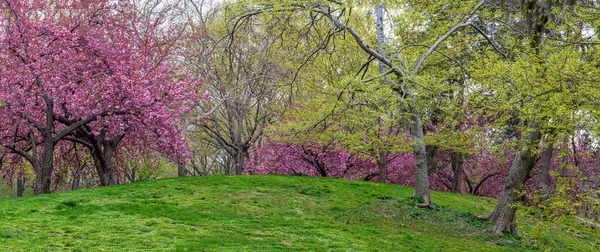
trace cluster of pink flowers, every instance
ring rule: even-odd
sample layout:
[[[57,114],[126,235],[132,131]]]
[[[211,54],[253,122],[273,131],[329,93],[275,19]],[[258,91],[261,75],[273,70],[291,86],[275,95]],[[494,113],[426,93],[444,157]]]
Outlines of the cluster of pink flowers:
[[[110,151],[128,152],[128,154],[109,153],[106,158],[135,155],[141,148],[158,151],[178,162],[185,162],[188,155],[181,132],[182,126],[181,117],[198,98],[195,93],[200,84],[199,80],[181,73],[186,71],[173,61],[181,30],[168,30],[166,15],[157,15],[158,19],[148,19],[140,15],[133,2],[104,0],[90,1],[55,0],[50,2],[41,0],[22,1],[18,0],[1,1],[0,32],[0,114],[0,143],[3,154],[11,159],[10,163],[3,162],[3,174],[10,176],[18,173],[16,167],[27,160],[36,170],[36,175],[63,172],[37,159],[52,157],[57,151],[58,157],[70,156],[75,149],[61,147],[65,141],[91,145],[96,143],[100,146],[108,142],[115,142]],[[78,152],[89,152],[81,147]],[[101,155],[92,151],[90,155]]]
[[[363,180],[378,181],[379,171],[376,163],[372,158],[355,155],[344,149],[312,143],[301,145],[293,145],[277,142],[265,141],[252,149],[249,162],[245,168],[247,174],[277,174],[337,177],[354,180]],[[461,192],[496,198],[501,195],[505,178],[510,168],[514,151],[508,148],[503,151],[482,150],[473,154],[468,154],[463,166],[463,182]],[[589,184],[597,185],[600,171],[600,155],[594,150],[584,146],[579,146],[577,155],[579,167],[577,171],[571,171],[574,177],[586,177],[588,182],[577,180],[575,189],[580,191],[589,189]],[[451,152],[443,150],[436,150],[434,156],[435,164],[430,164],[430,185],[433,190],[449,191],[451,187],[453,174],[451,163]],[[388,183],[410,186],[414,185],[414,162],[412,153],[397,153],[391,155],[395,158],[387,164]],[[559,151],[555,151],[551,171],[558,171],[562,160]],[[526,184],[529,193],[534,190],[533,182],[538,171],[538,167]]]

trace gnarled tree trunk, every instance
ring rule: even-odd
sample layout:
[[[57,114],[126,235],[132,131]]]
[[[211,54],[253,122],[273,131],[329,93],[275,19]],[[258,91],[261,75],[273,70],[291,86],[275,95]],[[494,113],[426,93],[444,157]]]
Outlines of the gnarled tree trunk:
[[[103,130],[98,136],[91,133],[91,129],[87,126],[83,126],[76,130],[76,139],[68,139],[82,144],[88,148],[93,158],[94,166],[100,182],[101,186],[108,186],[117,184],[116,175],[113,160],[114,154],[117,149],[119,144],[126,135],[119,135],[114,137],[114,139],[110,139],[106,138],[106,134]]]
[[[532,150],[537,149],[541,138],[539,122],[532,121],[526,126],[530,126],[531,132],[529,132],[514,159],[509,172],[506,178],[502,195],[496,207],[492,213],[482,218],[496,222],[491,231],[496,234],[500,234],[507,231],[513,234],[519,234],[516,226],[515,217],[516,209],[514,204],[521,200],[518,192],[522,187],[529,175],[535,164],[535,154]],[[549,16],[553,8],[559,2],[546,0],[529,0],[523,2],[523,12],[525,15],[526,33],[529,45],[533,53],[537,55],[539,60],[538,64],[544,65],[542,53],[542,46],[547,23],[550,21]],[[545,79],[546,74],[542,72],[541,79]],[[527,118],[524,120],[531,120],[531,118]]]
[[[515,218],[516,208],[514,204],[520,201],[521,197],[518,192],[522,187],[528,175],[535,165],[536,154],[531,150],[532,146],[536,146],[540,139],[540,132],[537,130],[528,134],[527,141],[520,148],[513,161],[509,172],[505,180],[503,193],[494,211],[488,215],[480,218],[496,222],[491,231],[496,234],[502,234],[505,230],[515,235],[519,234],[516,225]]]
[[[103,149],[96,148],[93,150],[94,154],[94,162],[98,177],[102,186],[108,186],[117,184],[115,174],[113,163],[114,149],[112,143],[108,142],[103,142],[101,145]]]

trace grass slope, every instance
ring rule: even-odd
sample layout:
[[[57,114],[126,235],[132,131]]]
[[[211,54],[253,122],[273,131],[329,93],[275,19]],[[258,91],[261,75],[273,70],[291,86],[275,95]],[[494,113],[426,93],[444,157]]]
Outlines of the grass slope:
[[[466,195],[433,192],[432,197],[438,206],[436,210],[414,208],[415,199],[411,197],[412,188],[357,181],[291,176],[214,176],[158,180],[110,187],[0,201],[0,251],[31,251],[90,251],[111,250],[130,251],[149,250],[214,251],[267,251],[271,250],[346,251],[527,251],[535,248],[515,237],[490,235],[487,231],[493,224],[477,220],[474,214],[484,214],[494,207],[494,200]],[[598,249],[599,233],[589,228],[573,225],[556,224],[548,226],[541,243],[553,250],[594,251]],[[521,216],[519,222],[524,232],[533,232],[527,228],[533,225],[534,217]]]

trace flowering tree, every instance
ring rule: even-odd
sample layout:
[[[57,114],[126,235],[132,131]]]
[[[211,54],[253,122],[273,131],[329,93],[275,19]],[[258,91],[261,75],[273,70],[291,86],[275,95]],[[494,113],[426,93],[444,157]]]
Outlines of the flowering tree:
[[[95,152],[103,152],[100,147],[110,146],[101,142],[109,139],[114,148],[125,135],[138,137],[149,131],[155,134],[161,146],[173,140],[179,126],[175,119],[186,106],[185,101],[189,99],[184,91],[189,82],[174,81],[171,76],[174,72],[170,67],[166,58],[156,52],[162,50],[136,29],[141,27],[134,12],[127,11],[128,4],[108,1],[29,1],[3,0],[0,4],[4,14],[0,17],[0,62],[4,67],[0,72],[0,91],[1,109],[4,116],[0,124],[0,141],[7,156],[21,156],[31,164],[36,175],[34,192],[38,194],[50,192],[51,178],[54,168],[55,148],[59,141],[67,138],[82,143]],[[102,137],[95,147],[84,135],[84,131],[95,137]],[[171,152],[181,152],[183,145],[179,138]],[[105,160],[111,159],[105,155]]]
[[[307,143],[299,145],[270,141],[263,141],[261,144],[252,149],[249,161],[245,168],[248,174],[274,174],[303,175],[329,177],[336,177],[354,180],[379,181],[380,177],[380,168],[376,157],[359,156],[350,151],[337,147],[314,143]],[[470,155],[463,165],[464,171],[461,176],[465,177],[461,185],[462,191],[472,194],[495,198],[499,197],[503,188],[503,182],[510,166],[510,157],[514,154],[510,149],[497,153],[489,149],[485,149]],[[387,163],[387,182],[407,186],[414,186],[414,159],[412,153],[389,153],[395,157]],[[429,180],[432,189],[442,191],[451,191],[453,179],[453,169],[451,161],[452,152],[440,149],[434,152],[435,168],[432,172]]]

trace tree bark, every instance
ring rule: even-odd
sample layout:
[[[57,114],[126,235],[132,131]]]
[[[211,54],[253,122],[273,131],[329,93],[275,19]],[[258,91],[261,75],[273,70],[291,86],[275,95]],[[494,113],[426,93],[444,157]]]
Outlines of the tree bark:
[[[378,44],[378,51],[381,55],[385,55],[385,40],[383,22],[383,18],[384,14],[383,12],[384,8],[383,4],[381,4],[376,6],[376,25]],[[386,73],[386,64],[380,61],[379,66],[379,73],[382,74]],[[375,3],[375,1],[374,0],[371,2]]]
[[[385,42],[384,29],[383,25],[384,8],[383,4],[376,5],[376,25],[378,45],[378,52],[383,55],[385,55]],[[381,152],[378,161],[377,159],[377,163],[379,170],[379,182],[383,183],[387,183],[387,158],[388,154]],[[386,64],[382,62],[379,62],[379,73],[383,75],[386,73]],[[373,5],[376,1],[372,1]]]
[[[539,161],[540,165],[540,173],[537,175],[535,183],[536,185],[536,189],[542,193],[546,195],[549,184],[549,172],[552,161],[553,152],[554,152],[553,144],[548,145],[542,153]]]
[[[187,170],[185,165],[183,164],[178,164],[178,177],[185,177],[187,174]]]
[[[244,166],[244,154],[242,150],[237,150],[236,152],[235,159],[236,163],[235,164],[235,174],[238,175],[242,175]]]
[[[114,170],[113,162],[114,150],[113,146],[111,142],[104,142],[100,144],[102,149],[95,147],[93,151],[94,153],[94,163],[98,176],[100,180],[101,186],[108,186],[117,184],[115,175]]]
[[[24,192],[25,186],[25,179],[23,178],[17,178],[17,186],[16,197],[22,197]]]
[[[453,177],[452,181],[451,192],[456,193],[461,193],[462,180],[463,174],[464,154],[453,152],[452,155],[452,161]]]
[[[113,161],[114,153],[117,149],[119,144],[126,135],[115,136],[114,139],[107,139],[104,131],[97,136],[91,133],[91,129],[86,126],[77,129],[77,138],[81,140],[90,151],[93,158],[95,170],[96,170],[101,186],[108,186],[117,184],[116,176]]]
[[[51,115],[53,106],[53,102],[46,106],[48,107],[49,115],[47,115],[47,124],[45,129],[42,134],[44,142],[43,145],[43,150],[41,154],[41,161],[37,159],[34,153],[34,162],[37,163],[37,169],[35,169],[36,164],[34,164],[35,176],[36,176],[35,181],[34,193],[37,195],[40,194],[46,194],[51,192],[52,173],[54,168],[53,163],[54,153],[54,149],[55,145],[53,137],[53,126],[54,120]],[[38,151],[33,148],[32,152],[35,153]]]
[[[427,161],[427,155],[425,147],[424,139],[424,135],[423,128],[420,116],[417,111],[413,111],[412,117],[413,123],[411,129],[411,133],[413,140],[415,167],[414,173],[415,179],[415,187],[414,196],[421,198],[425,201],[421,204],[418,204],[419,207],[425,207],[434,208],[434,206],[430,199],[429,182],[428,176]]]
[[[80,176],[80,171],[77,171],[73,179],[72,186],[71,190],[78,190],[80,187],[80,180],[81,174]]]
[[[40,194],[46,194],[51,192],[51,188],[52,172],[54,167],[53,164],[53,158],[44,158],[42,162],[38,166],[40,171],[36,173],[34,193],[37,195]]]
[[[537,129],[528,134],[526,143],[522,144],[512,163],[510,170],[505,180],[503,193],[494,211],[488,215],[480,218],[496,222],[491,231],[496,234],[502,234],[505,230],[514,235],[518,235],[519,233],[516,227],[515,217],[516,209],[515,205],[521,198],[518,191],[523,188],[522,187],[528,175],[534,166],[535,164],[536,155],[532,151],[533,146],[537,146],[536,143],[539,143],[540,137],[540,133]]]
[[[377,165],[379,169],[379,182],[382,183],[387,183],[387,156],[389,155],[382,153],[380,153],[380,156],[377,160]]]

